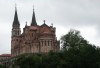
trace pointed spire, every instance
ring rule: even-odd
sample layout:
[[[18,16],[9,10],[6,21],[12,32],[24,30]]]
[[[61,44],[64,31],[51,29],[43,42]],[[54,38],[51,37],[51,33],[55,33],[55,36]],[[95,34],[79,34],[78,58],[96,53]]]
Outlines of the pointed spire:
[[[34,7],[33,5],[33,14],[32,19],[31,26],[36,26],[37,25],[35,16]]]
[[[15,3],[15,13],[14,17],[13,26],[17,25],[21,25],[19,23],[17,12],[17,8]]]

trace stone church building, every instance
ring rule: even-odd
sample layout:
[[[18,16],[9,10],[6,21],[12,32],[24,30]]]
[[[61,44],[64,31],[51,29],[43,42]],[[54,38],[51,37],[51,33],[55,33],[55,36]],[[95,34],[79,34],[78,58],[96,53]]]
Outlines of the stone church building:
[[[52,26],[54,25],[48,26],[45,22],[44,20],[44,23],[42,25],[38,25],[36,21],[35,14],[34,10],[33,9],[33,14],[31,23],[28,27],[27,22],[26,24],[24,28],[23,27],[23,32],[21,33],[20,23],[18,19],[17,10],[15,7],[15,11],[14,20],[12,25],[12,29],[11,44],[11,52],[12,56],[15,56],[26,53],[49,53],[47,52],[52,51],[54,52],[59,51],[60,47],[60,43],[61,42],[57,41],[56,32],[56,28]]]

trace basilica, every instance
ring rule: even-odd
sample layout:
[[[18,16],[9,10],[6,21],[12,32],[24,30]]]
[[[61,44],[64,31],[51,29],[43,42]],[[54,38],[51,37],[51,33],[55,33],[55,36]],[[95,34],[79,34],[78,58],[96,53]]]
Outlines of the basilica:
[[[15,56],[26,53],[47,53],[51,51],[56,52],[60,50],[60,41],[57,40],[56,33],[56,28],[52,25],[50,26],[45,23],[45,19],[44,22],[42,25],[38,25],[38,23],[36,21],[34,9],[33,10],[32,20],[30,24],[31,25],[27,25],[27,21],[25,27],[23,28],[23,32],[21,32],[20,23],[18,19],[17,8],[15,8],[15,12],[14,19],[12,26],[12,30],[11,34],[12,32],[11,39],[11,55],[14,56]]]

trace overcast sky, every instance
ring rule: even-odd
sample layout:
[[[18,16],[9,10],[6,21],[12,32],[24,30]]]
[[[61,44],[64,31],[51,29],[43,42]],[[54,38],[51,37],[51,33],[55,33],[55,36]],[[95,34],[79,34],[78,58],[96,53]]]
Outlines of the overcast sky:
[[[15,2],[17,5],[18,16],[22,29],[25,25],[26,20],[27,21],[29,26],[32,18],[33,6],[34,3],[37,22],[39,25],[43,24],[43,20],[46,20],[46,24],[51,25],[52,22],[55,27],[56,27],[56,33],[59,40],[61,36],[65,34],[71,29],[75,29],[80,31],[82,36],[91,43],[97,45],[95,46],[100,46],[99,43],[100,45],[100,0],[0,0],[0,54],[6,53],[10,53],[11,45],[11,33],[12,25],[14,17],[15,9]]]

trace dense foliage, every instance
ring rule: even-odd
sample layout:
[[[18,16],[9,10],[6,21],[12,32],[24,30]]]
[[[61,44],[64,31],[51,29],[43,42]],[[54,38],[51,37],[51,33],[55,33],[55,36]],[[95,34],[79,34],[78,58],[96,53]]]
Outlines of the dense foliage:
[[[0,68],[4,68],[4,66],[0,64]]]
[[[21,68],[100,68],[100,48],[95,46],[91,44],[81,36],[79,31],[73,30],[72,30],[67,34],[65,35],[61,38],[62,48],[60,52],[53,53],[55,52],[50,52],[47,54],[26,54],[19,56],[17,60],[16,60],[14,65],[15,67],[18,66]]]

